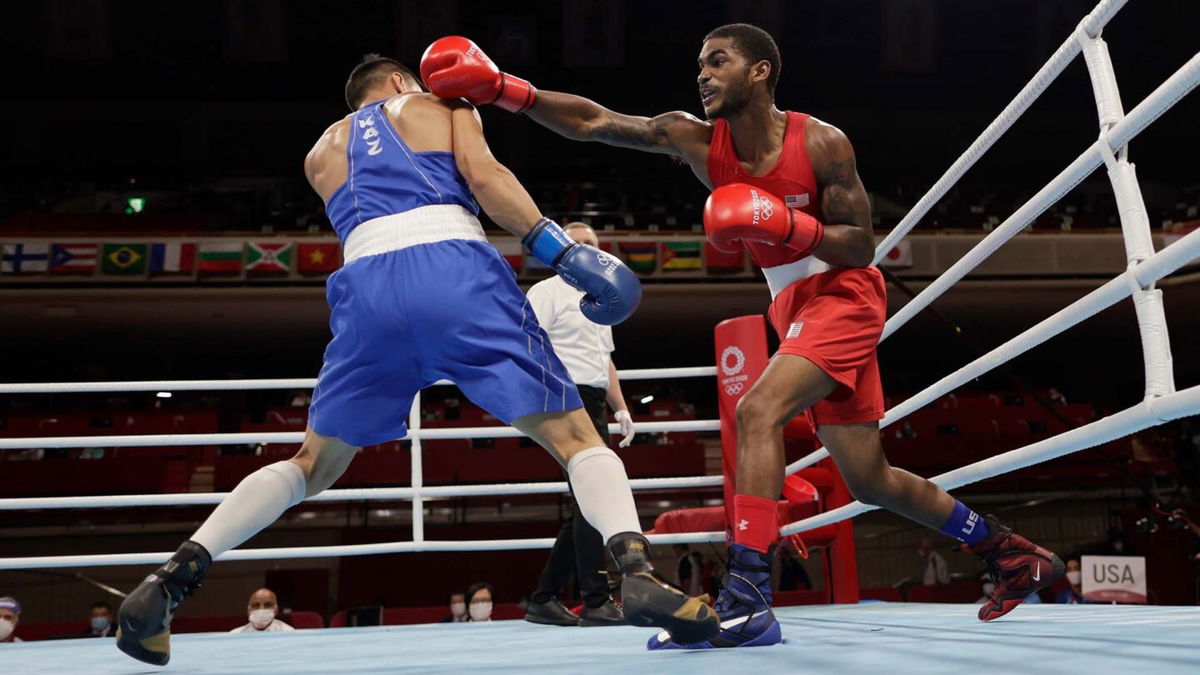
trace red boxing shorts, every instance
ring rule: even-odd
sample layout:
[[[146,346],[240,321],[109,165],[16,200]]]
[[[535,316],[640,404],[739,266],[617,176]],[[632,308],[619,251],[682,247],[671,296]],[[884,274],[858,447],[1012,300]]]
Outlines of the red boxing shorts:
[[[876,421],[884,417],[884,405],[876,349],[886,318],[886,294],[882,275],[876,267],[833,269],[801,279],[784,288],[774,299],[769,310],[769,318],[782,342],[776,354],[791,354],[807,358],[840,383],[834,392],[804,412],[815,430],[822,424],[850,424]]]

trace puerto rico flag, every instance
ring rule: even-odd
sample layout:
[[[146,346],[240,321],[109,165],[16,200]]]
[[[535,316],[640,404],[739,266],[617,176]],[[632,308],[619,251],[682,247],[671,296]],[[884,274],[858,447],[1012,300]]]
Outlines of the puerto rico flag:
[[[51,248],[49,265],[51,274],[94,274],[96,267],[98,248],[97,243],[54,243]]]
[[[152,244],[150,252],[150,273],[155,274],[187,273],[192,271],[194,266],[196,247],[195,243],[156,243]]]
[[[0,272],[16,274],[39,272],[47,272],[49,245],[42,243],[13,243],[4,245],[0,249]]]

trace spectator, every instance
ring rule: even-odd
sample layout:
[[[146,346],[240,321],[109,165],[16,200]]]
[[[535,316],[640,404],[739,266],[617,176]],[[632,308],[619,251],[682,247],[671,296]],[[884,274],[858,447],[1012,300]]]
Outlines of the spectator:
[[[1067,401],[1063,393],[1055,387],[1050,387],[1048,394],[1048,398],[1050,403],[1057,406],[1067,406]]]
[[[1107,535],[1107,541],[1101,546],[1100,555],[1136,555],[1126,540],[1124,532],[1118,527],[1109,528]]]
[[[450,615],[441,621],[443,623],[449,623],[466,622],[468,619],[468,613],[465,594],[459,591],[455,591],[450,596],[449,605]]]
[[[278,601],[275,593],[267,588],[260,588],[250,596],[247,609],[249,621],[248,623],[232,630],[231,633],[241,633],[287,631],[296,630],[291,626],[276,618],[278,613]]]
[[[90,616],[90,627],[81,634],[82,637],[113,637],[115,634],[115,626],[111,623],[112,611],[111,606],[105,601],[98,601],[92,605]]]
[[[21,611],[21,607],[15,599],[9,596],[0,597],[0,643],[23,642],[20,638],[15,637],[14,633],[19,622],[19,618]]]
[[[923,570],[922,577],[922,585],[943,585],[951,583],[947,564],[943,557],[935,551],[930,537],[922,537],[917,553],[921,558]]]
[[[1070,587],[1065,589],[1057,594],[1054,601],[1059,604],[1082,604],[1084,601],[1082,597],[1081,582],[1081,561],[1077,558],[1071,558],[1066,563],[1066,571],[1065,575]]]
[[[493,587],[485,582],[477,582],[468,588],[466,595],[468,607],[468,620],[472,622],[478,622],[491,621],[493,606]]]

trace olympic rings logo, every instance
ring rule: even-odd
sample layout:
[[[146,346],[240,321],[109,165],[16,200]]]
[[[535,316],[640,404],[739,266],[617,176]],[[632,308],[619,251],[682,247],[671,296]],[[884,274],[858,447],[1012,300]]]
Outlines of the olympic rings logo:
[[[725,385],[724,390],[727,395],[732,396],[736,395],[742,392],[743,388],[743,383],[733,383],[731,384]]]
[[[604,268],[603,274],[607,276],[612,276],[616,271],[618,267],[619,261],[616,259],[603,252],[597,252],[596,257],[596,262]]]
[[[745,356],[741,349],[736,346],[729,346],[724,349],[720,361],[721,371],[727,376],[735,375],[743,370],[745,363]],[[730,362],[731,356],[734,361]]]
[[[759,205],[761,213],[761,219],[764,220],[770,219],[773,215],[773,203],[769,200],[765,198],[759,198]]]

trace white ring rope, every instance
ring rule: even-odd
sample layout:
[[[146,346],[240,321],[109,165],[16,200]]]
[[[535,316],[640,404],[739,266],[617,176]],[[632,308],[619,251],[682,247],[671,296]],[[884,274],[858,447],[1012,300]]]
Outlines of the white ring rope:
[[[1081,46],[1074,33],[1064,41],[1042,67],[996,118],[921,198],[899,223],[879,244],[872,264],[877,265],[890,250],[911,231],[936,203],[940,201],[985,152],[1007,131],[1074,59],[1081,52]],[[1095,37],[1120,9],[1126,4],[1127,0],[1103,0],[1078,25],[1088,36]]]
[[[952,286],[1100,165],[1123,162],[1125,144],[1200,83],[1200,57],[1198,53],[1120,121],[1115,79],[1096,100],[1105,130],[1099,139],[1054,179],[887,322],[881,341]],[[424,439],[500,437],[521,435],[511,427],[470,427],[455,429],[421,429],[419,415],[413,415],[413,487],[330,490],[306,501],[413,500],[413,541],[374,544],[235,550],[220,556],[224,561],[345,556],[424,551],[514,550],[551,547],[553,539],[466,541],[424,541],[422,499],[567,492],[566,482],[426,487],[421,486],[420,443]],[[1158,253],[1139,252],[1121,275],[888,411],[881,429],[976,377],[1004,363],[1125,298],[1151,288],[1154,283],[1200,256],[1200,231],[1192,232]],[[1149,383],[1146,400],[1119,413],[1049,438],[931,478],[945,489],[953,489],[1069,454],[1168,421],[1200,412],[1200,385],[1160,396]],[[1033,78],[878,246],[876,260],[889,251],[1041,94],[1082,48],[1088,48],[1091,60],[1108,57],[1100,44],[1089,44],[1127,0],[1103,0]],[[228,443],[298,443],[304,433],[204,434],[0,439],[0,448],[166,445],[208,445]],[[0,384],[0,393],[29,393],[188,390],[284,389],[313,387],[314,379]],[[227,496],[223,493],[2,499],[0,510],[213,504]],[[159,564],[169,553],[0,558],[0,569]],[[874,506],[855,502],[782,527],[781,535],[807,531],[872,510]],[[723,476],[630,480],[635,490],[715,487],[723,483]],[[621,371],[621,379],[715,376],[714,367]],[[720,420],[639,423],[638,432],[716,431]],[[655,543],[723,542],[723,531],[650,536]],[[824,447],[786,467],[789,474],[829,456]],[[1144,233],[1131,233],[1134,226],[1121,219],[1127,241],[1145,240]],[[1165,318],[1159,312],[1147,315],[1144,324],[1162,323],[1165,337]]]
[[[331,489],[307,498],[303,502],[390,501],[410,500],[418,492],[426,499],[468,497],[568,493],[568,485],[565,481],[552,482],[371,488]],[[159,494],[17,498],[0,499],[0,511],[15,510],[105,508],[160,506],[188,506],[218,504],[230,493],[174,493]],[[633,479],[629,483],[634,490],[667,490],[718,487],[723,484],[723,476],[710,476]]]
[[[981,481],[1104,443],[1168,421],[1200,413],[1200,385],[1161,397],[1144,401],[1132,407],[1089,424],[1058,435],[972,464],[937,476],[929,480],[948,490]],[[784,526],[780,532],[783,536],[802,532],[850,518],[879,507],[856,501],[841,507]]]
[[[1081,155],[1050,183],[887,321],[881,341],[908,321],[989,256],[1070,189],[1103,163],[1100,150],[1102,142],[1110,148],[1120,148],[1200,83],[1200,54],[1196,54],[1119,123]],[[898,413],[889,412],[882,425],[894,422],[921,406],[905,405],[919,399],[927,404],[976,376],[992,369],[1133,293],[1131,282],[1143,288],[1182,267],[1197,256],[1196,241],[1193,232],[1066,308],[948,377],[938,382],[897,407]],[[829,457],[827,449],[822,448],[786,467],[789,474]],[[967,372],[976,373],[965,379],[956,376]],[[1054,321],[1073,321],[1056,327]],[[1150,265],[1157,259],[1158,266]]]
[[[261,432],[85,436],[51,437],[28,437],[0,439],[0,450],[10,450],[36,448],[127,447],[188,446],[255,444],[297,444],[303,442],[305,431],[289,432]],[[497,438],[519,437],[524,435],[518,430],[509,426],[485,426],[481,427],[435,428],[420,429],[419,436],[422,440]],[[637,433],[668,433],[710,431],[720,431],[720,420],[683,420],[658,422],[637,422]],[[609,433],[619,433],[621,427],[616,423],[609,423]],[[409,434],[398,441],[416,438],[416,429],[411,429]]]
[[[275,378],[268,379],[212,380],[168,380],[134,381],[34,383],[0,383],[0,394],[88,393],[134,392],[145,391],[225,391],[248,390],[311,389],[316,385],[316,378]],[[618,374],[621,380],[638,380],[716,376],[716,366],[620,370]],[[439,380],[430,386],[453,385],[450,380]]]
[[[1130,268],[1124,273],[1018,335],[889,410],[880,424],[881,429],[899,420],[981,375],[994,369],[1124,299],[1130,296],[1134,285],[1143,286],[1165,277],[1200,256],[1200,229],[1180,239],[1142,263]],[[828,457],[828,451],[822,448],[786,466],[787,473],[791,474]]]

